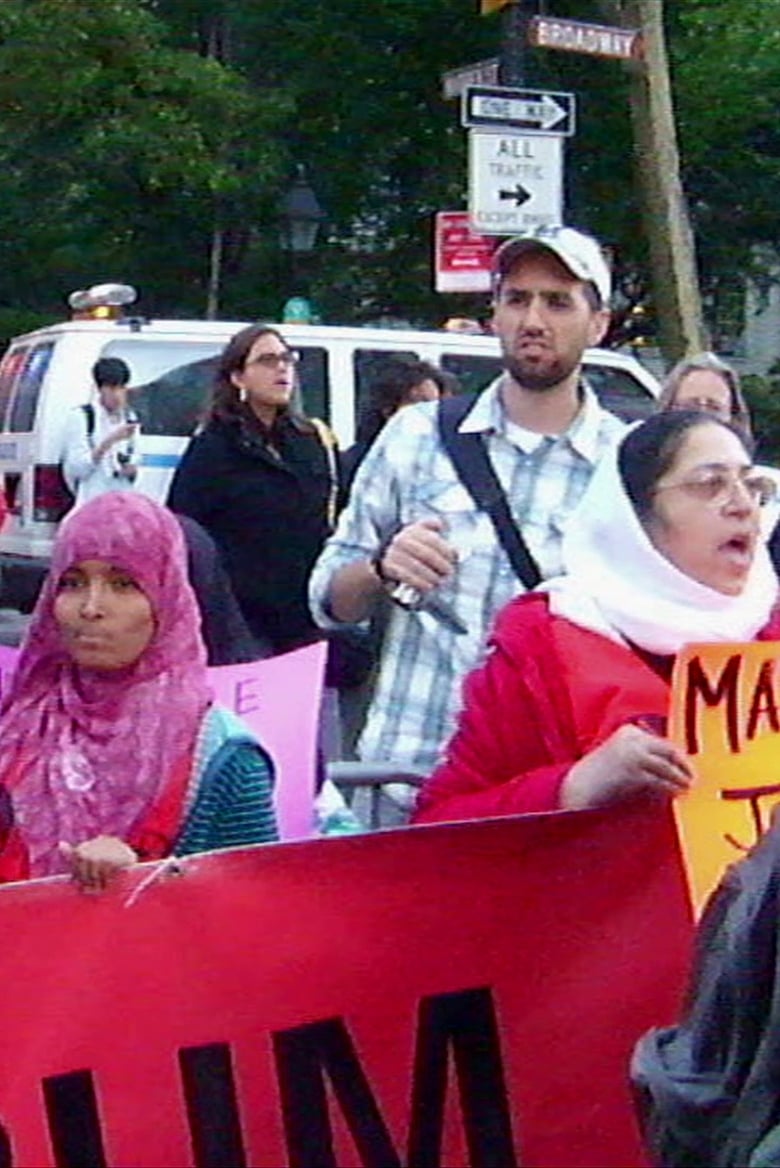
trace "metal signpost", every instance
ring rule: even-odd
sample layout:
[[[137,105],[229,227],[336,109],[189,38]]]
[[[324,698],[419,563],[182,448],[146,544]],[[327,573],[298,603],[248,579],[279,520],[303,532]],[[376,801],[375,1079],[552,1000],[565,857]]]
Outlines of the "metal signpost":
[[[470,86],[464,90],[462,101],[462,121],[469,129],[469,216],[474,229],[485,234],[506,235],[521,233],[537,227],[559,224],[563,217],[563,137],[574,133],[576,102],[573,94],[504,87]]]
[[[505,43],[500,60],[490,59],[442,75],[444,97],[461,96],[462,124],[469,130],[469,221],[474,232],[489,236],[518,234],[541,226],[552,226],[563,222],[563,138],[575,134],[575,94],[541,91],[521,87],[525,78],[521,63],[507,71],[505,59],[522,52],[516,36],[508,48]],[[522,12],[522,38],[535,47],[559,49],[621,59],[637,58],[642,52],[641,35],[636,31],[545,16],[528,17]],[[518,5],[510,6],[511,0],[481,0],[480,9],[484,14],[506,8],[505,14],[518,15]],[[498,85],[498,79],[511,76],[515,86]]]

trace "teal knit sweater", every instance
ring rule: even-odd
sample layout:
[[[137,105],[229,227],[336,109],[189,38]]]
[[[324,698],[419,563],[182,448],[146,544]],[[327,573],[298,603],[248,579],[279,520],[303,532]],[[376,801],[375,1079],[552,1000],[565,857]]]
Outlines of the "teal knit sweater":
[[[185,818],[174,848],[176,855],[276,841],[278,837],[273,801],[274,768],[270,757],[238,719],[220,707],[212,707],[205,720],[198,744],[192,778],[185,802]]]

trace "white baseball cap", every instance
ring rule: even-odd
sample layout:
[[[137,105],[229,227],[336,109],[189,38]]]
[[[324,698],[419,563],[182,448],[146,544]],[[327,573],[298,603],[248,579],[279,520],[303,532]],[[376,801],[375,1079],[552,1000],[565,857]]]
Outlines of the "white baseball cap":
[[[524,252],[542,249],[552,252],[577,279],[593,283],[600,296],[602,307],[608,307],[611,297],[611,275],[609,267],[598,241],[591,236],[567,226],[539,227],[532,232],[505,241],[494,253],[492,263],[494,287],[498,286]]]

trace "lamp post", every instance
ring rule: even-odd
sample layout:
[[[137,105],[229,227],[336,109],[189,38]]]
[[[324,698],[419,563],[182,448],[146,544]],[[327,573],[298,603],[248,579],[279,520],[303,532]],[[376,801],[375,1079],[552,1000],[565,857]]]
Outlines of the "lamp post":
[[[305,166],[298,164],[296,177],[290,187],[279,201],[280,240],[282,248],[290,254],[290,277],[293,295],[287,302],[284,309],[283,318],[286,323],[296,321],[306,323],[311,319],[311,306],[305,297],[298,295],[298,262],[300,257],[314,250],[319,229],[326,216],[306,176]]]

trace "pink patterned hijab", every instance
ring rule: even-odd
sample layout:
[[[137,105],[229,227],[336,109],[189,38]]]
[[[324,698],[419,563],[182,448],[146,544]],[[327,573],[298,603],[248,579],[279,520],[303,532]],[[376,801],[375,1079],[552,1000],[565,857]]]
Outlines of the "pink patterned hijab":
[[[63,522],[55,544],[51,568],[39,597],[0,720],[0,781],[15,775],[11,791],[14,818],[29,851],[32,876],[45,875],[65,870],[57,849],[61,840],[74,844],[104,833],[125,838],[164,789],[173,772],[191,753],[202,719],[211,701],[197,604],[187,578],[185,544],[173,514],[141,494],[123,491],[103,494],[84,505]],[[102,560],[130,574],[149,599],[157,627],[148,646],[134,664],[117,671],[100,671],[77,666],[64,648],[53,612],[61,574],[85,560]]]

